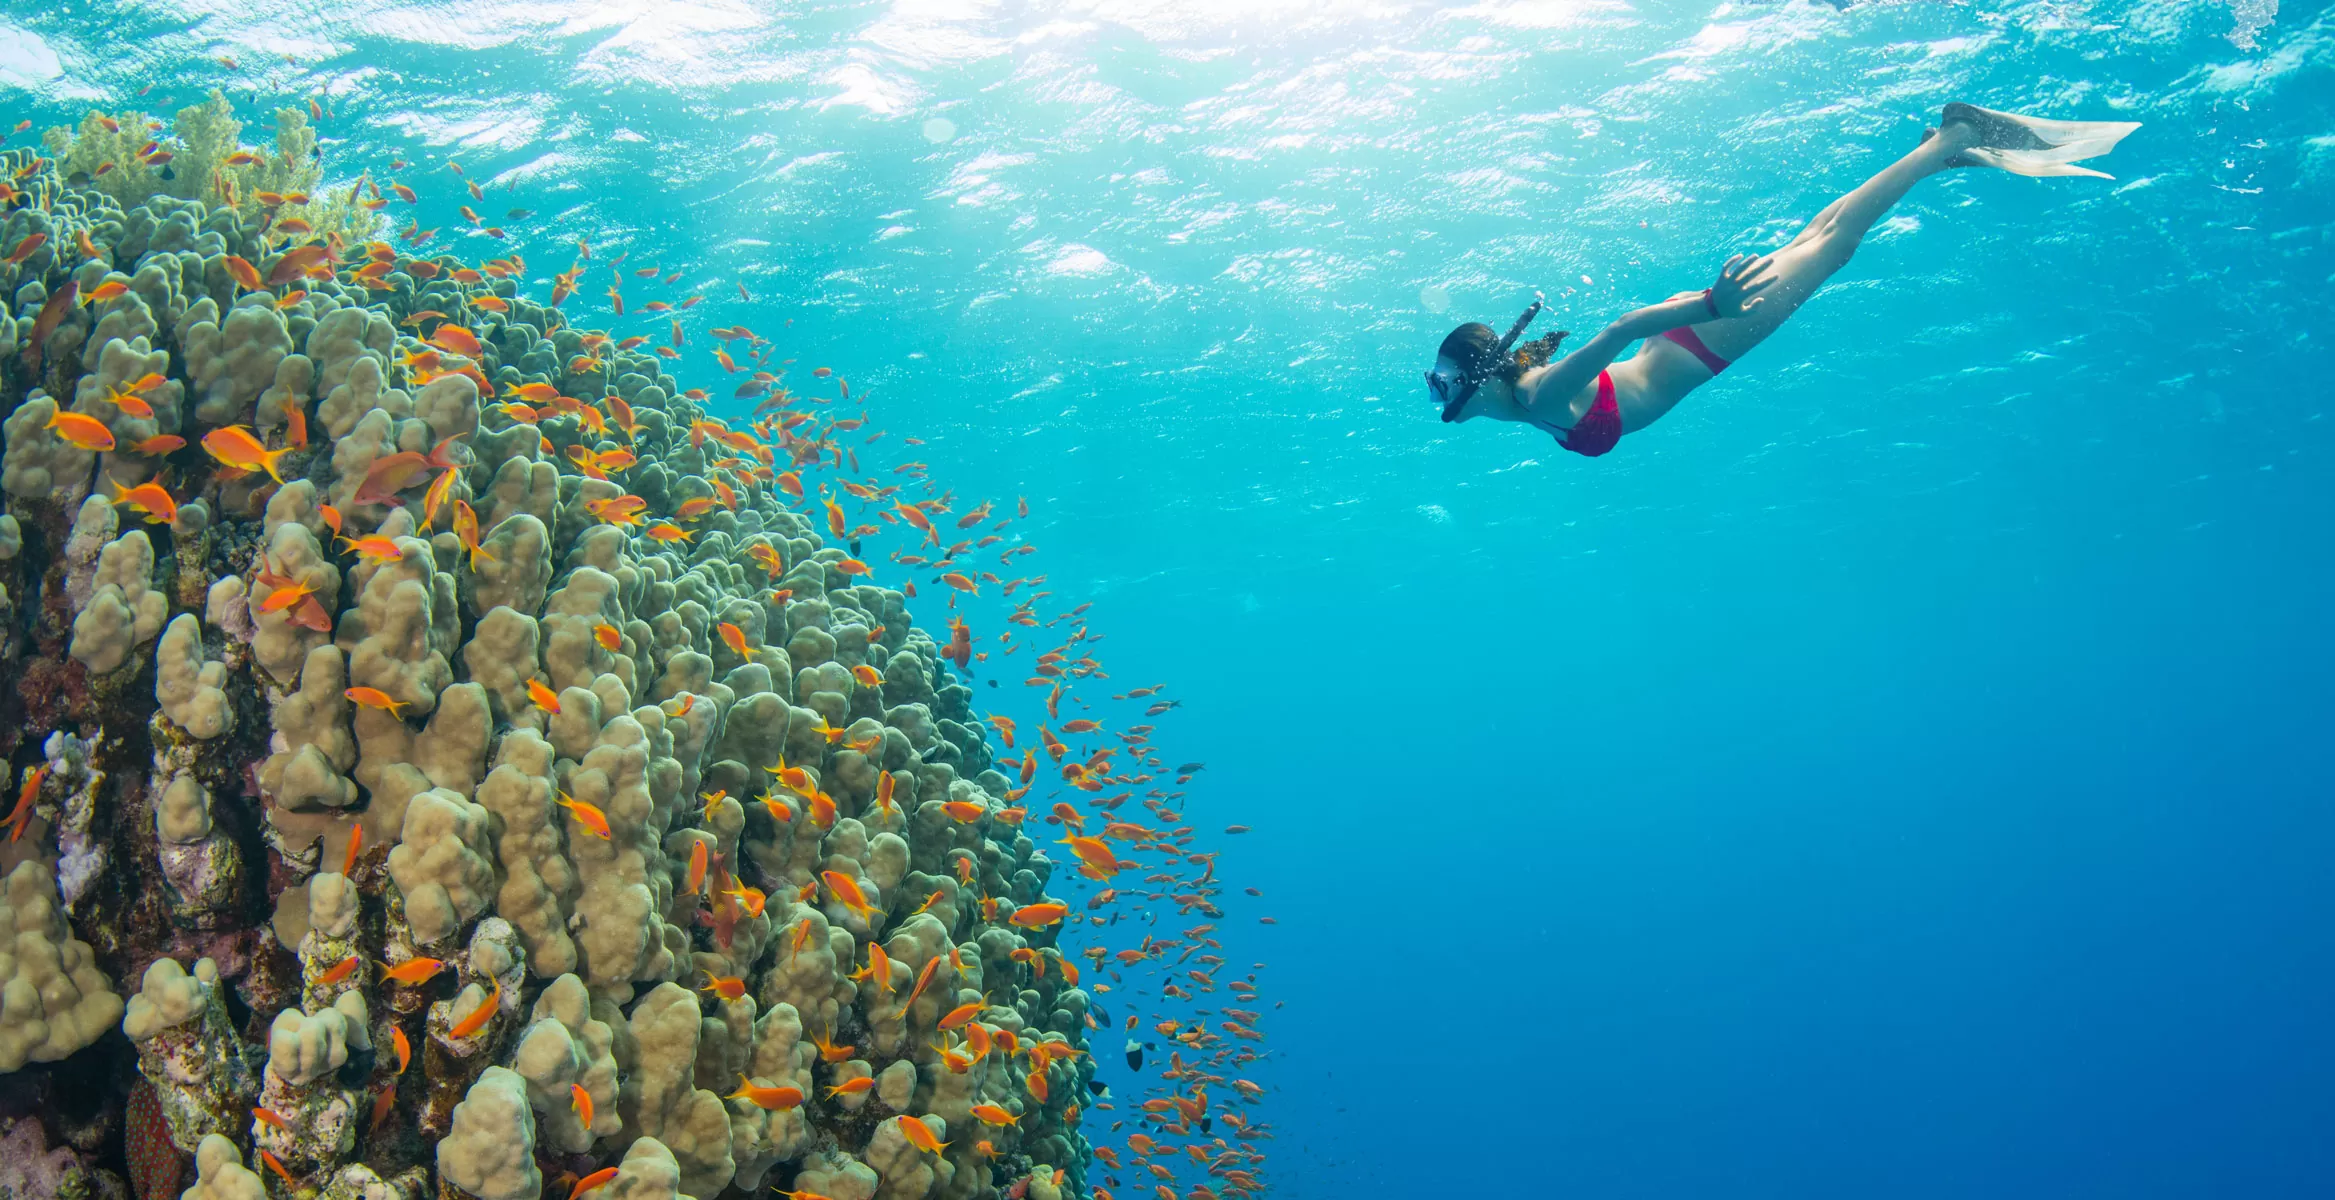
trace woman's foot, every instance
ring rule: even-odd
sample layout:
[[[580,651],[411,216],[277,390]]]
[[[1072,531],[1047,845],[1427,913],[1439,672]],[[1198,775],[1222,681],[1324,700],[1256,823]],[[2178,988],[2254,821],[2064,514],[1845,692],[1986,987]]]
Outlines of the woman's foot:
[[[1982,145],[1982,135],[1976,126],[1967,122],[1956,121],[1937,128],[1925,129],[1922,138],[1922,147],[1941,157],[1940,168],[1972,167],[1981,165],[1965,156],[1963,152]]]

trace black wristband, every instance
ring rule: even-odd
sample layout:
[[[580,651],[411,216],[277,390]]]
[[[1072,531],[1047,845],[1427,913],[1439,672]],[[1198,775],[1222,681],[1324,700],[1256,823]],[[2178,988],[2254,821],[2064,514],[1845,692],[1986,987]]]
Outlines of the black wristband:
[[[1722,319],[1714,298],[1712,289],[1706,288],[1702,293],[1702,299],[1712,320]]]

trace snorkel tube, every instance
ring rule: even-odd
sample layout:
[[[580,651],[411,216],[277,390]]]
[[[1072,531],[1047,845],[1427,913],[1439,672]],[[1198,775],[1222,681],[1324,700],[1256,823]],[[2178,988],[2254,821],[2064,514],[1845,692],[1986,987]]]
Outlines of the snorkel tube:
[[[1442,409],[1441,420],[1447,423],[1455,421],[1483,382],[1508,358],[1514,345],[1544,306],[1544,297],[1536,291],[1535,298],[1500,340],[1494,353],[1466,366],[1461,379]]]

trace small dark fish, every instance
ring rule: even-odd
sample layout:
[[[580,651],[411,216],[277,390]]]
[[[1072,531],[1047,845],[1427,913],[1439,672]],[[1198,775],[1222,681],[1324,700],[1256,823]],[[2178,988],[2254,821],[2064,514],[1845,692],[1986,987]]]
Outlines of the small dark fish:
[[[1176,770],[1176,774],[1190,774],[1198,772],[1207,765],[1203,762],[1192,762],[1180,765]]]
[[[167,164],[164,164],[159,173],[161,179],[167,181],[174,180],[176,176],[174,168]]]
[[[992,688],[996,688],[998,684],[994,678],[987,681],[987,685]]]
[[[78,292],[78,281],[69,276],[64,286],[46,302],[36,317],[22,353],[28,369],[36,374],[40,371],[44,344],[66,315],[72,311]]]
[[[849,552],[852,557],[856,558],[860,556],[861,552],[861,543],[859,539],[853,539],[849,544]]]
[[[521,208],[512,208],[507,212],[506,220],[519,220],[533,216],[532,210]]]
[[[1144,1048],[1142,1043],[1130,1039],[1125,1045],[1125,1057],[1131,1070],[1138,1072],[1142,1071]]]

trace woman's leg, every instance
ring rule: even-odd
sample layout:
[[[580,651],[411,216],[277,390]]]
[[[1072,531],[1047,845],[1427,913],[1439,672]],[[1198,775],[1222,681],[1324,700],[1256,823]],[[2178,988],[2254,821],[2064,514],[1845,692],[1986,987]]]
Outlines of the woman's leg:
[[[1821,211],[1788,245],[1772,254],[1773,283],[1764,291],[1759,307],[1743,317],[1695,324],[1694,331],[1716,355],[1733,361],[1773,333],[1823,282],[1849,261],[1865,233],[1918,182],[1944,168],[1949,157],[1975,143],[1977,135],[1969,125],[1957,123],[1926,139],[1923,144]]]

